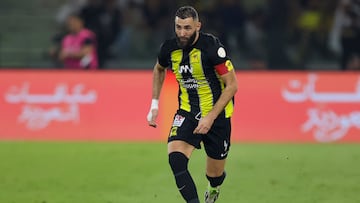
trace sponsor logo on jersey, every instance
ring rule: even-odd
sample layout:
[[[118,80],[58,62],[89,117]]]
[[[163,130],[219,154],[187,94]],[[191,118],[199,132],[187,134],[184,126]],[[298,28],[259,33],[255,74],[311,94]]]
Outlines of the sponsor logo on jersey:
[[[188,78],[190,79],[183,79],[178,82],[185,88],[188,89],[195,89],[205,86],[209,84],[207,80],[197,80],[193,78]]]
[[[182,73],[180,74],[185,73],[193,73],[193,70],[191,66],[187,65],[180,65],[179,69],[179,73]]]
[[[170,131],[170,136],[169,134],[170,137],[175,136],[177,136],[177,131],[178,127],[174,126],[173,125]]]
[[[226,56],[226,52],[224,48],[222,47],[220,47],[217,52],[218,56],[221,58],[225,58]]]
[[[178,114],[177,114],[174,119],[173,124],[172,126],[179,127],[181,127],[185,119],[186,118],[182,116]]]
[[[223,143],[224,145],[224,153],[221,153],[221,157],[225,157],[228,153],[229,147],[229,145],[225,139]]]

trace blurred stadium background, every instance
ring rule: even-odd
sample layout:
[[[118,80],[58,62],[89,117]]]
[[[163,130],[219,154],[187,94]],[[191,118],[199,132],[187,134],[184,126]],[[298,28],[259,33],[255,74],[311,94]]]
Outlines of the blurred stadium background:
[[[204,31],[213,33],[221,38],[228,48],[239,78],[239,91],[235,98],[236,110],[233,120],[233,144],[227,167],[228,175],[218,202],[228,202],[265,203],[270,202],[289,203],[360,203],[358,192],[360,188],[360,80],[358,55],[354,56],[350,71],[344,71],[341,65],[341,57],[348,49],[341,44],[344,39],[338,26],[341,7],[339,0],[215,0],[201,1],[131,0],[30,0],[26,1],[0,0],[0,203],[145,203],[182,202],[167,164],[166,149],[166,139],[176,104],[177,86],[171,73],[167,77],[160,104],[159,126],[155,129],[149,128],[145,119],[151,98],[151,72],[160,43],[166,38],[173,35],[173,13],[179,5],[189,4],[195,6],[199,11]],[[104,64],[99,71],[79,71],[65,70],[53,56],[65,31],[64,25],[66,17],[73,12],[79,12],[88,18],[87,25],[96,29],[103,45]],[[204,174],[204,151],[195,151],[190,164],[201,197],[207,183]],[[359,1],[343,0],[354,4],[349,8],[358,8]],[[360,28],[353,26],[354,32]]]
[[[49,57],[49,50],[57,45],[64,31],[64,23],[67,15],[74,12],[81,13],[85,16],[87,26],[95,30],[102,28],[97,33],[106,53],[106,63],[101,67],[106,69],[137,68],[148,69],[152,67],[159,45],[163,39],[173,35],[173,18],[174,12],[178,6],[186,4],[194,5],[199,11],[203,25],[203,31],[210,32],[220,37],[223,42],[227,46],[238,69],[289,69],[312,70],[333,70],[340,69],[340,56],[341,52],[340,37],[337,33],[335,23],[336,11],[339,7],[339,0],[255,0],[197,1],[133,0],[106,0],[102,1],[94,0],[30,0],[25,2],[2,0],[0,4],[0,21],[1,25],[0,46],[0,67],[13,67],[52,68],[61,66]],[[96,7],[100,7],[106,5],[106,10],[99,13]]]

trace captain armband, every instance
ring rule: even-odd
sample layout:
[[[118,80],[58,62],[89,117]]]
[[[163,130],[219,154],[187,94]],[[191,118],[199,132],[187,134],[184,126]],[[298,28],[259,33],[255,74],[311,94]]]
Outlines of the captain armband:
[[[226,62],[216,65],[215,68],[216,70],[219,75],[223,75],[233,70],[234,68],[231,61],[229,60],[224,61]]]

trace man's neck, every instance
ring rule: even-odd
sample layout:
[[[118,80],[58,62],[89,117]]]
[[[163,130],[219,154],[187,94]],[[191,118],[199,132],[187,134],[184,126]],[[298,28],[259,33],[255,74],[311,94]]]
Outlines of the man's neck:
[[[197,40],[198,41],[200,33],[199,35],[199,32],[196,32],[196,34],[195,39],[191,45],[192,47],[195,43],[196,45]]]

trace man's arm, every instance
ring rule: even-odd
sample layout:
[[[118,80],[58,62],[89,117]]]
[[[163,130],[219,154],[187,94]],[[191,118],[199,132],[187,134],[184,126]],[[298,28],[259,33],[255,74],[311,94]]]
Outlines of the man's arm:
[[[226,85],[218,100],[215,104],[212,109],[205,117],[201,118],[196,129],[194,130],[194,134],[206,134],[210,129],[214,121],[234,96],[237,91],[238,87],[235,71],[233,70],[232,70],[227,73],[221,76],[221,78],[225,84]]]
[[[165,70],[167,70],[163,67],[157,62],[154,67],[153,74],[153,82],[152,95],[152,99],[156,99],[158,100],[160,96],[160,94],[163,84],[165,77]]]
[[[164,82],[166,71],[165,67],[163,67],[157,62],[154,67],[153,74],[153,78],[152,97],[152,101],[150,110],[147,117],[148,122],[150,126],[155,127],[157,126],[156,121],[156,120],[158,113],[158,102],[160,95],[161,90]]]
[[[60,52],[60,56],[59,56],[62,61],[66,59],[67,58],[72,58],[77,59],[82,58],[87,55],[91,53],[94,48],[95,47],[91,44],[86,44],[88,45],[83,46],[80,51],[76,52],[67,52],[63,50]]]

